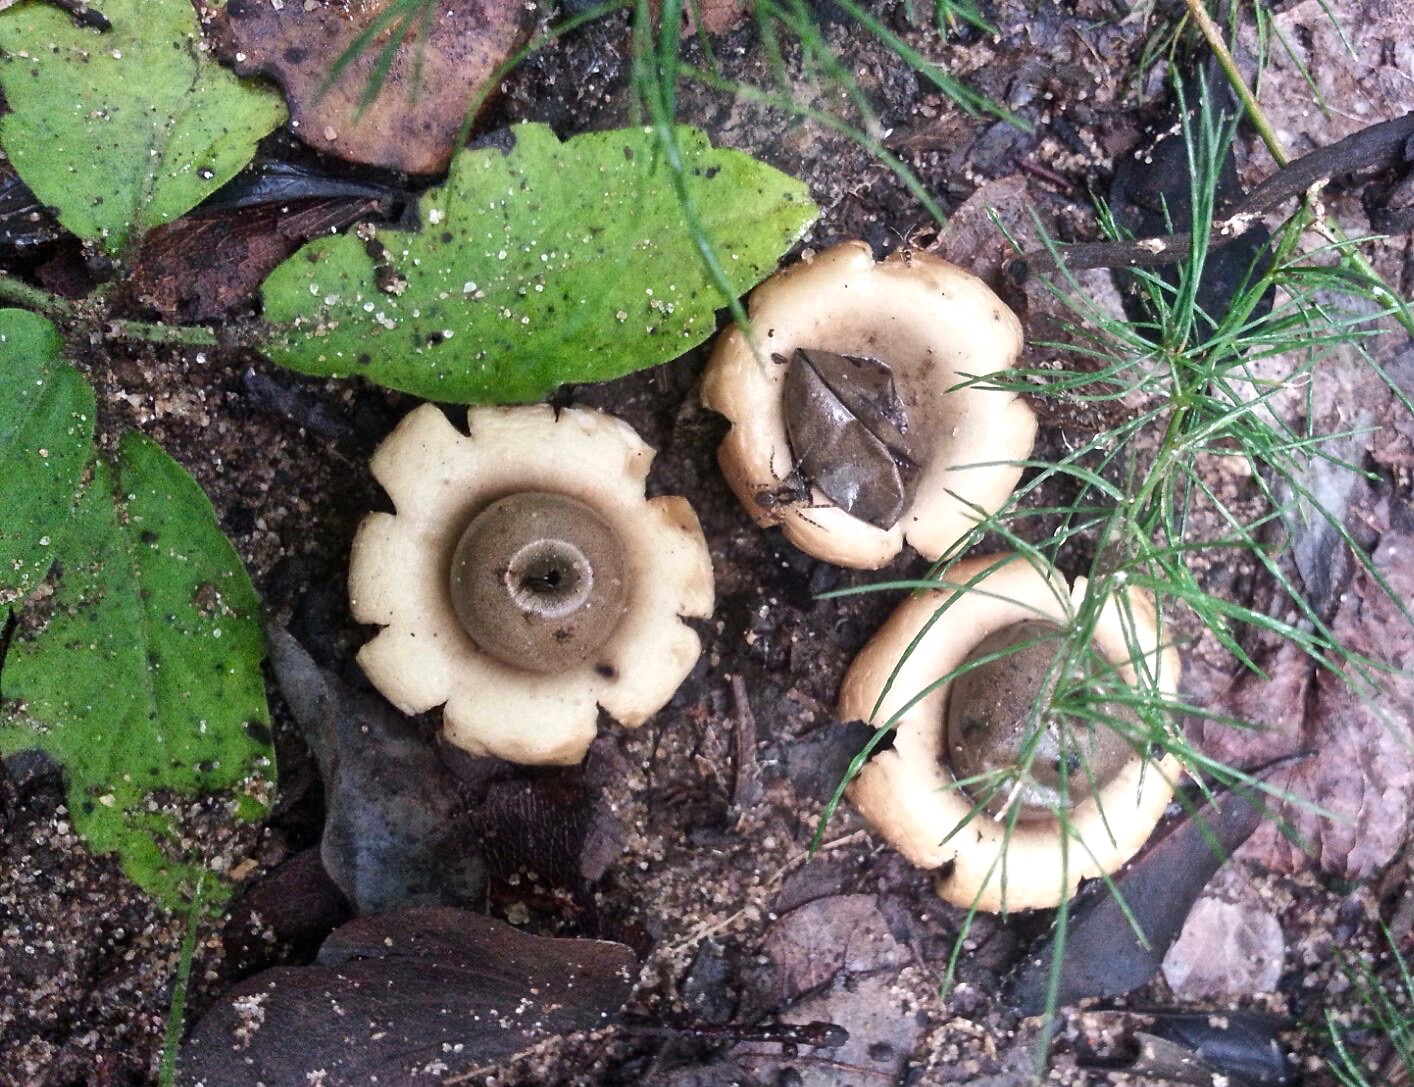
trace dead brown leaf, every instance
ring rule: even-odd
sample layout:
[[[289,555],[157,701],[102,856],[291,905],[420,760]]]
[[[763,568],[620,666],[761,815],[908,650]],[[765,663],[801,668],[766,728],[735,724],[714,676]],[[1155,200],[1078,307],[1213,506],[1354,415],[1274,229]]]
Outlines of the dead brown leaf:
[[[1358,17],[1337,17],[1326,0],[1300,0],[1273,17],[1274,29],[1291,48],[1273,50],[1261,83],[1261,104],[1269,120],[1286,141],[1288,153],[1299,154],[1347,136],[1375,119],[1396,117],[1414,108],[1414,83],[1407,75],[1414,60],[1414,12],[1405,0],[1365,0],[1357,6]],[[1256,31],[1245,22],[1239,36],[1244,49],[1257,47]],[[1310,108],[1314,98],[1323,108]]]
[[[783,915],[766,934],[760,949],[770,967],[762,975],[757,995],[764,1008],[773,1009],[790,1003],[802,994],[826,985],[843,972],[846,976],[902,967],[910,960],[909,951],[893,937],[873,895],[836,895],[812,901]]]
[[[1030,194],[1027,180],[1022,174],[1013,174],[984,183],[951,213],[933,248],[943,257],[965,268],[994,286],[998,283],[1003,264],[1016,253],[1009,238],[1018,239],[1025,249],[1040,243],[1032,210],[1036,203]]]
[[[1397,396],[1383,397],[1383,407],[1379,417],[1379,425],[1371,437],[1371,455],[1380,464],[1408,475],[1414,468],[1414,418]],[[1386,364],[1386,371],[1391,381],[1403,391],[1414,389],[1414,338]],[[1414,240],[1409,243],[1414,248]]]
[[[779,1009],[782,1022],[798,1024],[829,1022],[848,1034],[825,1053],[783,1054],[780,1046],[749,1042],[735,1046],[729,1053],[738,1066],[751,1071],[750,1082],[789,1082],[815,1087],[843,1087],[874,1082],[899,1082],[904,1062],[921,1037],[923,1026],[908,985],[899,982],[913,964],[913,953],[894,936],[874,894],[844,894],[816,899],[784,914],[769,928],[758,949],[762,968],[754,983],[749,1008],[770,1012]]]
[[[344,227],[374,212],[381,203],[375,199],[332,198],[195,213],[152,230],[145,238],[133,270],[132,287],[136,298],[170,320],[199,321],[214,317],[253,299],[264,277],[307,240]]]
[[[1059,345],[1076,342],[1075,326],[1095,325],[1065,302],[1066,286],[1055,287],[1054,279],[1032,274],[1018,284],[1005,272],[1018,250],[1033,251],[1044,248],[1046,236],[1055,237],[1057,221],[1035,197],[1032,183],[1020,172],[985,182],[954,210],[936,239],[926,248],[974,273],[988,283],[1023,320],[1028,333],[1022,367],[1047,368],[1059,361],[1068,369],[1084,371],[1098,369],[1098,364],[1087,351],[1066,352]],[[1031,403],[1045,422],[1088,432],[1103,430],[1145,409],[1141,394],[1133,393],[1114,401],[1080,399],[1066,395],[1037,396]],[[1092,310],[1124,320],[1122,300],[1107,269],[1083,269],[1074,277]]]
[[[1407,505],[1397,507],[1383,502],[1371,515],[1384,531],[1372,557],[1373,574],[1361,569],[1342,598],[1331,627],[1340,644],[1383,665],[1376,691],[1347,682],[1349,676],[1316,669],[1295,647],[1283,646],[1267,666],[1269,680],[1247,675],[1235,682],[1216,711],[1253,722],[1259,728],[1247,732],[1209,722],[1200,738],[1204,750],[1231,763],[1249,765],[1301,750],[1313,751],[1313,757],[1270,777],[1271,786],[1293,797],[1278,814],[1312,850],[1309,857],[1269,822],[1257,831],[1238,855],[1280,871],[1297,871],[1316,863],[1322,870],[1354,879],[1368,877],[1390,861],[1404,842],[1414,804],[1414,744],[1409,733],[1414,714],[1414,630],[1403,610],[1414,597],[1414,516]],[[1389,585],[1387,595],[1375,574]]]
[[[686,33],[694,34],[699,27],[708,34],[715,35],[727,32],[743,21],[753,8],[753,0],[686,0],[683,6]]]
[[[448,165],[467,110],[496,68],[527,39],[533,24],[533,5],[485,0],[425,0],[399,16],[364,46],[327,89],[326,83],[335,64],[393,0],[294,0],[280,5],[261,0],[230,0],[224,15],[235,70],[239,75],[267,74],[282,86],[291,110],[291,128],[310,146],[347,160],[421,174],[442,172]],[[365,101],[386,48],[394,51],[386,76],[371,101]]]

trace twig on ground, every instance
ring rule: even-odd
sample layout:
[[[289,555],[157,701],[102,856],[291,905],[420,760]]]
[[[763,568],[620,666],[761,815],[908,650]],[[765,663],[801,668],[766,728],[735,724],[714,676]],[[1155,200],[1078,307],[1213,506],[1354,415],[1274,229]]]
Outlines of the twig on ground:
[[[734,711],[734,771],[732,807],[739,821],[760,796],[759,769],[757,765],[755,751],[757,736],[756,724],[744,678],[733,674],[730,681]]]
[[[1302,196],[1333,177],[1397,163],[1407,141],[1414,137],[1414,110],[1400,118],[1372,125],[1335,143],[1298,158],[1272,174],[1232,208],[1226,218],[1213,224],[1208,246],[1215,250],[1237,239],[1261,219],[1287,201]],[[1074,243],[1024,254],[1007,262],[1006,273],[1013,281],[1022,282],[1031,274],[1046,274],[1064,267],[1074,271],[1097,268],[1156,267],[1180,262],[1193,252],[1193,234],[1184,232],[1126,241]]]

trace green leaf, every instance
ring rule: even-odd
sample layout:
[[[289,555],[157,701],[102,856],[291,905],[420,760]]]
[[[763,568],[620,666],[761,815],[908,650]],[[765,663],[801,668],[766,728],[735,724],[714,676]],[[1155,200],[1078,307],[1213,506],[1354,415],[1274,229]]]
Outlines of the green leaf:
[[[264,285],[266,318],[280,328],[268,351],[277,362],[305,373],[338,376],[356,373],[385,385],[444,402],[509,402],[535,399],[566,381],[604,380],[676,357],[715,331],[715,309],[725,302],[705,272],[652,133],[640,128],[583,135],[561,143],[544,125],[518,125],[510,152],[492,148],[464,151],[454,160],[446,186],[426,192],[419,203],[421,229],[414,234],[381,228],[372,243],[352,235],[317,239],[278,267]],[[743,292],[767,274],[818,213],[804,185],[740,152],[713,149],[699,130],[678,129],[690,198],[736,292]]]
[[[61,223],[80,237],[100,240],[109,253],[119,253],[136,234],[182,215],[239,171],[252,157],[257,141],[285,120],[285,107],[276,92],[257,83],[242,83],[207,53],[191,0],[89,0],[113,24],[109,32],[80,26],[57,6],[25,1],[0,13],[0,84],[11,112],[0,120],[0,142],[21,177],[45,203],[56,208]]]
[[[24,597],[47,573],[78,491],[83,468],[91,456],[95,406],[93,393],[82,375],[62,358],[62,341],[51,322],[24,310],[0,309],[0,482],[0,616],[5,603]]]
[[[25,612],[3,664],[0,755],[39,747],[64,766],[71,819],[91,849],[116,852],[130,877],[165,905],[177,906],[211,857],[198,852],[221,847],[213,828],[263,813],[274,769],[269,722],[259,664],[263,654],[257,599],[235,552],[219,530],[210,504],[192,478],[157,446],[134,432],[123,439],[115,467],[100,460],[74,514],[53,596]]]

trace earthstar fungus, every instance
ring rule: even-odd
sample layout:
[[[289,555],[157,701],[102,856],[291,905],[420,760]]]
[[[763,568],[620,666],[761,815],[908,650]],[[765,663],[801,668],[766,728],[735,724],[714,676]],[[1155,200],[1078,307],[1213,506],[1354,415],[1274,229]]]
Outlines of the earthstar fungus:
[[[446,740],[470,752],[526,763],[575,763],[596,734],[597,706],[626,727],[636,727],[665,704],[698,659],[700,639],[679,617],[708,617],[714,604],[711,562],[696,516],[683,497],[645,498],[644,483],[654,453],[625,423],[597,411],[543,406],[469,409],[469,435],[460,435],[435,406],[425,405],[409,414],[375,452],[371,468],[397,510],[365,517],[354,541],[348,586],[355,619],[385,627],[357,656],[367,676],[392,703],[409,715],[442,705]]]
[[[949,588],[913,595],[902,603],[850,666],[841,689],[839,719],[894,724],[893,746],[870,759],[848,791],[854,804],[877,831],[918,867],[939,870],[937,893],[954,904],[991,911],[1048,908],[1073,894],[1080,880],[1116,870],[1146,841],[1172,796],[1180,768],[1174,756],[1146,757],[1130,740],[1143,735],[1122,698],[1104,702],[1103,692],[1125,687],[1173,698],[1181,669],[1176,651],[1164,643],[1152,604],[1137,590],[1103,600],[1093,626],[1092,653],[1111,672],[1097,697],[1098,721],[1085,731],[1071,727],[1061,739],[1030,724],[1035,747],[1026,772],[1016,774],[1004,790],[987,795],[977,778],[1014,758],[1021,744],[1006,723],[973,724],[1015,710],[1019,696],[1005,676],[1036,671],[1028,653],[1055,662],[1056,648],[1086,599],[1085,578],[1068,588],[1055,572],[1044,573],[1017,554],[964,559],[948,572]],[[1025,696],[1026,710],[1046,703],[1055,673],[1044,668]],[[992,747],[988,755],[959,761],[956,750],[975,730]],[[953,704],[959,695],[984,698],[979,708]],[[977,664],[945,684],[936,683],[970,660]],[[1055,810],[1068,802],[1068,836]],[[1058,758],[1076,759],[1062,774]]]
[[[977,277],[933,255],[906,249],[876,263],[867,243],[855,241],[837,245],[772,277],[750,297],[751,339],[737,327],[719,337],[703,380],[703,402],[733,423],[718,452],[724,474],[742,502],[761,525],[779,524],[793,544],[817,557],[846,566],[874,568],[887,564],[907,542],[929,558],[938,558],[985,514],[1003,505],[1022,472],[1014,463],[1030,455],[1036,424],[1030,408],[1013,394],[974,380],[1012,367],[1023,343],[1018,319]]]

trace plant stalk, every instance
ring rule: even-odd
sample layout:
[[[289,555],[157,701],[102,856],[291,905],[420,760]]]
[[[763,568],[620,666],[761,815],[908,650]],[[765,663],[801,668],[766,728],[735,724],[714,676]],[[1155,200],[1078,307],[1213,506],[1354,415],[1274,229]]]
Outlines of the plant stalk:
[[[102,329],[102,338],[108,340],[135,340],[160,345],[173,345],[195,347],[216,347],[222,342],[212,329],[200,326],[188,326],[124,319],[105,319],[92,313],[92,307],[73,302],[25,283],[5,273],[0,273],[0,303],[11,304],[42,315],[70,328],[94,322]]]
[[[0,302],[12,304],[60,321],[73,320],[77,315],[77,307],[67,300],[16,279],[7,273],[0,272]]]

